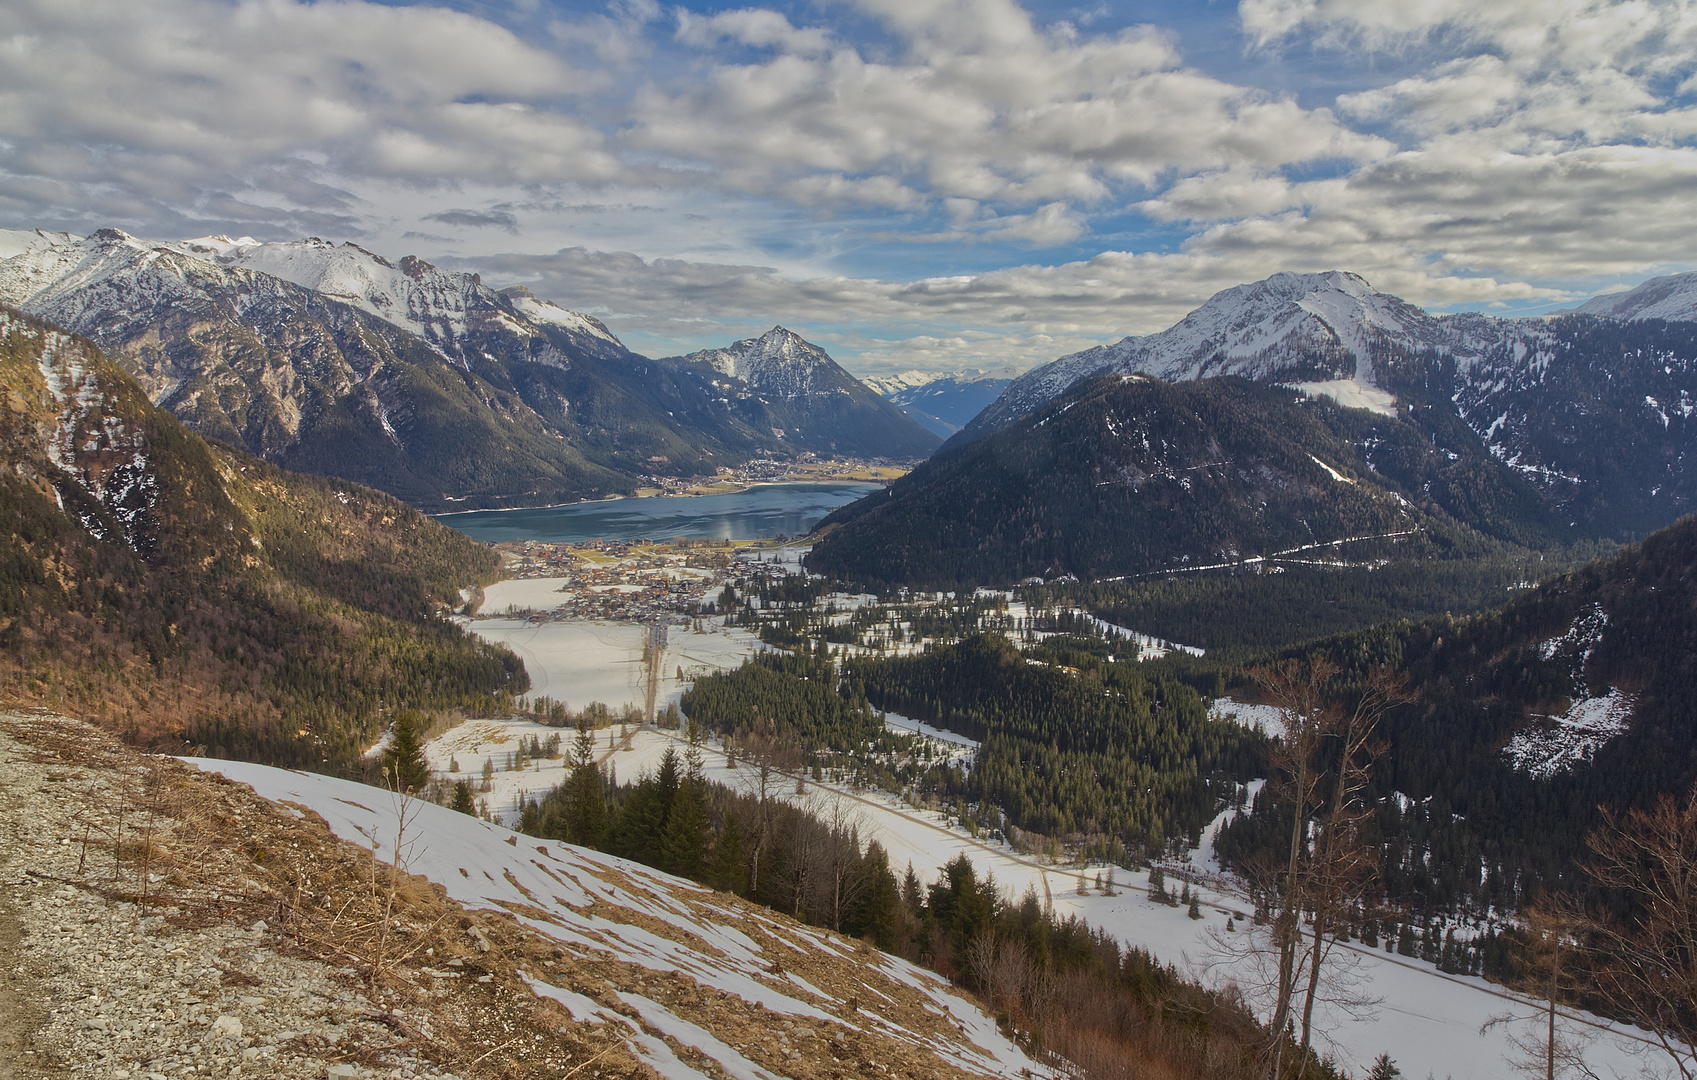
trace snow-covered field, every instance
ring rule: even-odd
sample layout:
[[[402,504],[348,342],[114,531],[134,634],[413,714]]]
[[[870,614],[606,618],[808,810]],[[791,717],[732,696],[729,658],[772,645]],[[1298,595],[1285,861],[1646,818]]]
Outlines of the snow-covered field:
[[[596,620],[559,620],[536,624],[523,619],[478,619],[465,625],[484,639],[507,645],[524,661],[531,680],[530,694],[565,702],[575,711],[592,702],[606,704],[616,712],[626,705],[639,705],[645,698],[642,652],[647,628],[639,623]],[[677,699],[694,676],[709,670],[733,669],[762,646],[755,636],[740,628],[720,626],[709,621],[705,630],[671,627],[662,667],[660,706]],[[681,683],[676,676],[680,667],[686,675]]]
[[[493,615],[504,613],[511,609],[541,612],[552,610],[562,605],[571,598],[571,593],[560,591],[569,584],[570,579],[561,577],[541,577],[541,578],[507,579],[485,587],[483,601],[478,611]]]
[[[994,1022],[935,976],[893,957],[860,954],[851,943],[745,906],[728,904],[722,894],[621,859],[554,842],[541,842],[430,803],[411,801],[407,812],[417,812],[401,854],[409,870],[443,886],[454,900],[473,908],[504,911],[578,955],[610,958],[668,976],[676,973],[802,1023],[864,1031],[982,1075],[1054,1077],[997,1031]],[[526,975],[534,991],[560,1001],[581,1022],[612,1024],[636,1054],[666,1080],[702,1080],[705,1074],[684,1062],[653,1031],[698,1049],[730,1076],[747,1080],[773,1080],[773,1075],[727,1044],[731,1031],[709,1032],[656,1001],[621,989],[615,992],[641,1016],[641,1025],[571,989],[551,986],[536,972]],[[194,765],[251,786],[263,797],[318,812],[338,836],[392,859],[398,815],[388,792],[313,774],[221,760],[189,759]],[[928,1031],[917,1031],[857,1002],[891,1002],[902,987],[916,990]],[[682,931],[671,937],[630,919],[608,918],[608,909],[623,909]]]

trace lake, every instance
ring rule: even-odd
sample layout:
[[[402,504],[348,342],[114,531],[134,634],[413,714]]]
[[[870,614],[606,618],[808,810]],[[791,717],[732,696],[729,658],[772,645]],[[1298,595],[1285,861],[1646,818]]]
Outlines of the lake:
[[[438,516],[439,520],[481,542],[521,540],[578,543],[593,540],[669,539],[676,537],[740,540],[803,535],[832,510],[880,489],[880,485],[857,483],[814,483],[758,486],[742,492],[701,496],[628,498],[530,509],[476,511]]]

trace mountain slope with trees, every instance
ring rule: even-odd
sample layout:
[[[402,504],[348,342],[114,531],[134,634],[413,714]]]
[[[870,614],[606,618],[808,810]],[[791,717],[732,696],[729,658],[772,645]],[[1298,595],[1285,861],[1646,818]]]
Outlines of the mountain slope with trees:
[[[1427,491],[1417,506],[1362,449],[1377,420],[1371,415],[1235,378],[1173,384],[1138,376],[1102,378],[1000,432],[930,460],[900,481],[823,519],[807,565],[812,571],[859,582],[952,588],[1009,584],[1028,577],[1096,579],[1216,567],[1253,570],[1271,556],[1330,561],[1435,547],[1443,553],[1482,552],[1493,546],[1482,534],[1454,520]],[[1417,431],[1397,432],[1412,451],[1397,462],[1408,473],[1430,472],[1439,482],[1454,466],[1475,464],[1495,480],[1503,471],[1488,461],[1467,462],[1421,446]]]
[[[1383,626],[1306,645],[1357,678],[1377,664],[1405,672],[1416,700],[1387,713],[1379,730],[1387,745],[1374,770],[1375,826],[1388,895],[1425,913],[1517,908],[1549,888],[1579,886],[1585,835],[1605,822],[1603,811],[1647,810],[1663,795],[1683,796],[1697,780],[1697,682],[1691,661],[1697,646],[1697,518],[1688,517],[1617,554],[1544,583],[1490,615]],[[1219,851],[1240,860],[1267,841],[1279,810],[1269,797],[1221,835]]]
[[[205,441],[150,403],[139,385],[92,345],[11,309],[0,308],[0,380],[8,407],[0,415],[6,467],[0,478],[4,542],[0,547],[0,687],[8,698],[78,713],[141,744],[196,745],[211,754],[345,770],[396,708],[484,710],[528,685],[522,666],[510,652],[481,643],[441,616],[466,588],[495,578],[494,554],[392,498],[345,482],[294,475],[235,450]]]

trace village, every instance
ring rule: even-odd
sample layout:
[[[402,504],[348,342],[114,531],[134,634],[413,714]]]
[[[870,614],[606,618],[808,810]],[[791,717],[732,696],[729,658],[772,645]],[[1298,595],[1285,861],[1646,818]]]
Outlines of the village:
[[[888,483],[906,474],[913,465],[913,461],[882,458],[821,458],[812,452],[802,452],[792,459],[755,458],[734,467],[719,467],[712,477],[647,476],[635,493],[640,497],[726,494],[747,490],[750,486],[790,483]]]
[[[772,546],[770,542],[675,538],[669,541],[638,540],[571,543],[535,541],[505,541],[491,545],[500,555],[507,578],[536,584],[519,600],[502,605],[485,602],[477,614],[487,618],[523,617],[538,622],[565,619],[602,619],[646,621],[665,616],[694,616],[734,575],[747,573],[748,567],[732,568],[738,554]]]

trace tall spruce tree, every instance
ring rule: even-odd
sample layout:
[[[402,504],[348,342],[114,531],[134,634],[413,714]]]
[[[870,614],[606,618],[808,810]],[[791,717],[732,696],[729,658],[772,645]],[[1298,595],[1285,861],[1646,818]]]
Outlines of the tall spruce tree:
[[[566,840],[587,847],[600,847],[604,841],[607,827],[607,812],[600,774],[595,762],[595,742],[587,709],[578,719],[573,751],[573,770],[568,783]]]
[[[431,770],[424,756],[420,739],[420,717],[414,710],[400,710],[391,727],[391,739],[382,756],[382,765],[385,783],[392,788],[407,793],[415,792],[430,784]]]

